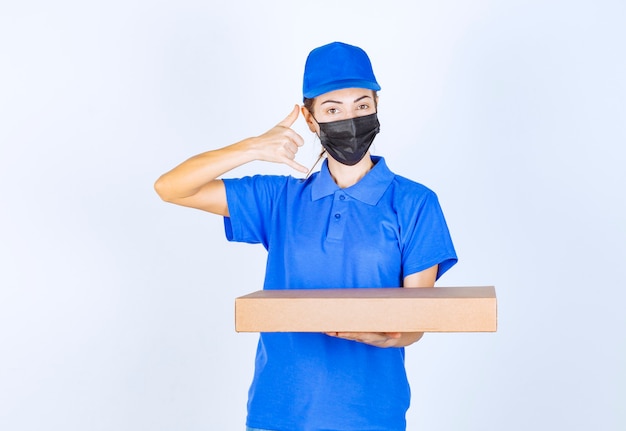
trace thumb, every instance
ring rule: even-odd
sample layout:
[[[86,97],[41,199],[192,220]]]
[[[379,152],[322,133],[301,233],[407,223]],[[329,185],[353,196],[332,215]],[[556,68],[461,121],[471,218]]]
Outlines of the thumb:
[[[293,109],[287,117],[280,122],[279,121],[278,126],[286,127],[289,128],[296,120],[298,118],[300,109],[298,105],[296,104]]]

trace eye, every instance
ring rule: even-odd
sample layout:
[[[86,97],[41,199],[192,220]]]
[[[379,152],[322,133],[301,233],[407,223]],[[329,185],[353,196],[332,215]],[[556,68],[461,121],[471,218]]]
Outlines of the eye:
[[[339,110],[338,109],[333,107],[334,108],[329,108],[326,112],[329,114],[335,114],[339,113]]]
[[[369,107],[369,105],[367,104],[362,104],[358,105],[357,109],[362,110],[368,109]]]

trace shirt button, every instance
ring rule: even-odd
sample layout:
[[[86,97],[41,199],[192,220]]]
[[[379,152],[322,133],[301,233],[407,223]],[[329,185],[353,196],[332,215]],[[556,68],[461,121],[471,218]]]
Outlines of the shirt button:
[[[334,215],[335,219],[339,220],[341,218],[341,214],[338,213]]]
[[[344,199],[345,201],[345,195],[341,195],[340,194],[339,199],[343,201]]]

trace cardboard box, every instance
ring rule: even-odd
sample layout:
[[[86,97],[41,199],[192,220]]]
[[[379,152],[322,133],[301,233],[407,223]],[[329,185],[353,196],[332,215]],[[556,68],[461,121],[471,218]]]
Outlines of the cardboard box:
[[[495,288],[491,286],[479,287],[392,288],[325,289],[321,290],[261,290],[235,299],[235,324],[237,332],[442,332],[496,332],[497,322]]]

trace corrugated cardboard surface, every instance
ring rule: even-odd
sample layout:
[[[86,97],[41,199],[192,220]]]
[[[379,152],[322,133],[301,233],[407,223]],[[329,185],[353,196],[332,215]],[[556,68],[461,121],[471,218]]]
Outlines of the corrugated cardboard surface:
[[[262,290],[235,299],[235,315],[236,331],[241,332],[446,332],[495,332],[497,325],[497,306],[494,286],[474,287],[398,288],[271,290]]]

